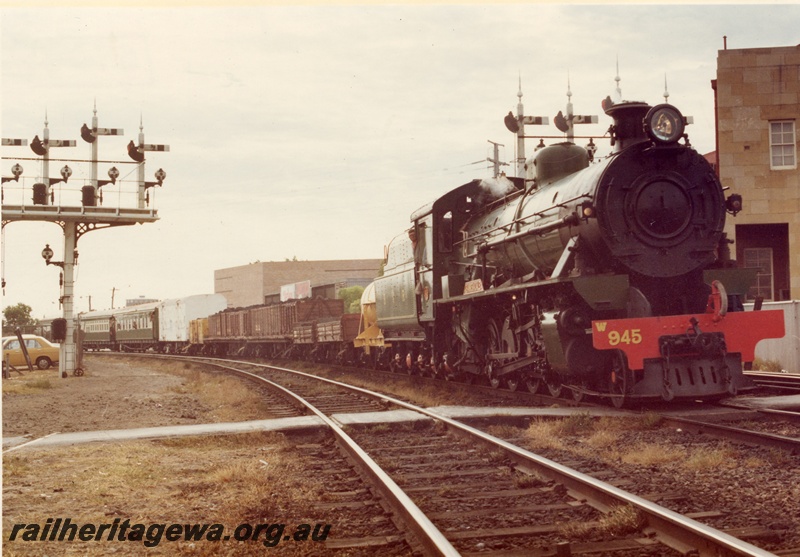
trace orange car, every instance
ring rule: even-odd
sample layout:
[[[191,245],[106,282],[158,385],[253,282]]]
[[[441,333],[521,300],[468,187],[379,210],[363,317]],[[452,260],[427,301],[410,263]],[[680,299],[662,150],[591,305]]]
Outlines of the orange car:
[[[32,363],[42,370],[46,370],[59,361],[60,345],[51,343],[41,336],[31,335],[26,334],[22,336]],[[7,362],[12,366],[16,368],[25,368],[27,365],[18,337],[15,336],[2,338],[3,359],[3,370],[6,369]]]

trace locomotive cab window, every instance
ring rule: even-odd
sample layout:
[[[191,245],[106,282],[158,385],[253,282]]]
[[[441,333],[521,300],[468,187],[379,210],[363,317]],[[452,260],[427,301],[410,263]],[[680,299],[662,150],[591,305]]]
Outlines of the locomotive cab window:
[[[438,228],[438,251],[441,253],[449,253],[452,251],[453,233],[453,225],[452,212],[449,211],[441,217]]]
[[[430,215],[425,218],[425,221],[418,223],[417,241],[415,247],[415,261],[418,266],[429,268],[433,266],[432,254],[429,246],[433,246],[433,232],[431,224],[432,218]]]

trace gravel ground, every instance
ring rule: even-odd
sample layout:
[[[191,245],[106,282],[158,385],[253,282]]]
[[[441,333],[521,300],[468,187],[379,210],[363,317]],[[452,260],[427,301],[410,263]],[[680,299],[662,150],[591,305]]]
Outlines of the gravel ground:
[[[23,376],[13,373],[10,379],[3,379],[3,437],[27,435],[34,438],[54,433],[201,423],[206,420],[215,421],[211,415],[211,408],[195,393],[186,392],[181,388],[186,377],[159,371],[158,362],[143,362],[122,360],[112,357],[90,357],[86,359],[88,371],[81,377],[58,378],[57,370],[26,372]]]
[[[583,423],[560,431],[553,441],[554,424],[533,423],[529,429],[495,428],[495,433],[546,457],[613,484],[682,514],[716,511],[721,515],[697,520],[740,537],[757,546],[774,552],[792,549],[800,552],[800,456],[777,450],[736,444],[657,425],[632,428],[614,420],[602,419],[589,424]],[[761,529],[758,537],[748,538],[741,529]]]
[[[20,451],[4,455],[3,490],[4,555],[51,555],[55,546],[33,544],[8,546],[8,527],[19,521],[44,523],[48,517],[72,515],[96,522],[125,516],[145,523],[154,521],[235,522],[271,519],[333,523],[337,535],[346,537],[388,532],[384,511],[372,506],[350,514],[331,506],[340,496],[369,501],[370,496],[344,466],[338,474],[323,474],[335,457],[324,441],[257,437],[227,446],[222,440],[210,447],[151,442]],[[800,547],[800,456],[721,442],[671,428],[654,426],[626,428],[607,419],[547,433],[535,424],[526,429],[500,428],[494,432],[532,450],[644,496],[678,512],[720,511],[721,517],[702,520],[722,529],[759,527],[771,535],[748,541],[771,551]],[[52,371],[13,376],[3,382],[3,437],[27,435],[32,438],[59,432],[270,418],[270,409],[252,387],[237,391],[233,384],[224,384],[187,366],[93,356],[88,357],[85,377],[60,379]],[[263,547],[178,544],[151,548],[148,554],[212,554],[223,548],[229,554],[263,554]],[[105,544],[96,546],[74,546],[71,555],[142,554],[141,545]],[[279,554],[360,555],[379,554],[372,549],[327,552],[316,546],[283,545],[270,550]],[[249,479],[243,483],[228,478],[225,474]],[[404,554],[408,550],[399,545],[391,553]]]
[[[383,511],[326,434],[310,433],[291,435],[257,433],[232,436],[211,436],[118,443],[99,443],[47,449],[25,448],[3,455],[3,556],[92,555],[254,555],[365,557],[378,554],[405,556],[412,554]],[[56,432],[236,421],[274,417],[273,410],[259,391],[239,380],[198,372],[196,367],[125,358],[88,356],[86,376],[60,379],[52,371],[17,374],[3,383],[3,438],[25,435],[36,438]],[[37,525],[44,529],[48,519],[68,518],[76,524],[112,524],[115,519],[148,526],[163,524],[223,524],[228,536],[239,525],[286,525],[277,545],[266,547],[266,529],[257,541],[168,541],[164,538],[156,545],[114,539],[85,542],[22,542],[23,529],[12,543],[10,537],[15,524]],[[377,547],[354,547],[346,540],[385,536],[389,542]],[[312,539],[315,530],[320,536],[329,523],[330,529],[323,542]],[[310,539],[302,540],[304,523],[311,527]],[[285,539],[290,534],[301,539]]]

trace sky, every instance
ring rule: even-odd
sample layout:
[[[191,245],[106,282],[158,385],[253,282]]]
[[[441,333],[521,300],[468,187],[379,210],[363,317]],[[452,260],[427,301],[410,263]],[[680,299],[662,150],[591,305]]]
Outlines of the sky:
[[[673,4],[669,5],[496,3],[400,4],[197,7],[0,7],[0,90],[2,138],[41,138],[46,116],[51,139],[75,139],[76,148],[53,148],[51,158],[90,159],[91,148],[78,133],[96,108],[100,127],[125,129],[122,137],[99,137],[99,159],[120,161],[121,187],[107,188],[102,206],[134,206],[126,197],[137,174],[125,148],[143,126],[146,143],[170,145],[169,153],[146,153],[146,180],[162,167],[167,176],[162,187],[150,189],[159,222],[91,231],[79,238],[74,310],[105,309],[140,296],[160,299],[214,292],[214,270],[263,261],[381,258],[389,241],[409,227],[412,211],[473,178],[491,178],[492,141],[501,144],[500,159],[509,163],[515,158],[515,137],[504,127],[503,116],[516,109],[521,84],[525,114],[550,117],[550,127],[527,127],[528,134],[556,135],[552,117],[566,106],[568,86],[576,114],[598,115],[599,124],[582,126],[578,134],[602,136],[612,121],[600,110],[600,101],[615,90],[617,74],[623,99],[663,103],[666,79],[669,101],[695,120],[686,131],[700,154],[714,151],[713,90],[717,56],[726,35],[729,50],[800,44],[800,4]],[[63,232],[53,223],[13,222],[3,227],[3,306],[27,303],[35,318],[59,317],[59,268],[45,265],[40,253],[47,243],[63,261]],[[32,184],[42,178],[42,166],[29,147],[2,147],[2,176],[17,162],[25,169],[20,181],[4,183],[4,204],[30,203]],[[64,204],[80,205],[80,187],[90,182],[90,164],[68,161],[74,175],[55,188]],[[596,140],[600,156],[609,152],[606,140]],[[66,163],[51,162],[51,177]],[[112,164],[99,164],[101,180]]]

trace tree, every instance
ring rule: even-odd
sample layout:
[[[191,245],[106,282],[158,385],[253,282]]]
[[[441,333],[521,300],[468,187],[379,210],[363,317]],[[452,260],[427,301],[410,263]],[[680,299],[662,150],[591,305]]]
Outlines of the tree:
[[[360,286],[353,286],[351,287],[343,288],[338,291],[337,298],[344,300],[344,309],[345,313],[361,313],[360,302],[364,289],[364,288]]]
[[[31,316],[32,308],[25,304],[19,303],[15,305],[7,307],[3,310],[3,329],[4,331],[8,330],[13,331],[17,328],[23,329],[21,328],[28,326],[32,326],[36,324],[36,320]]]

